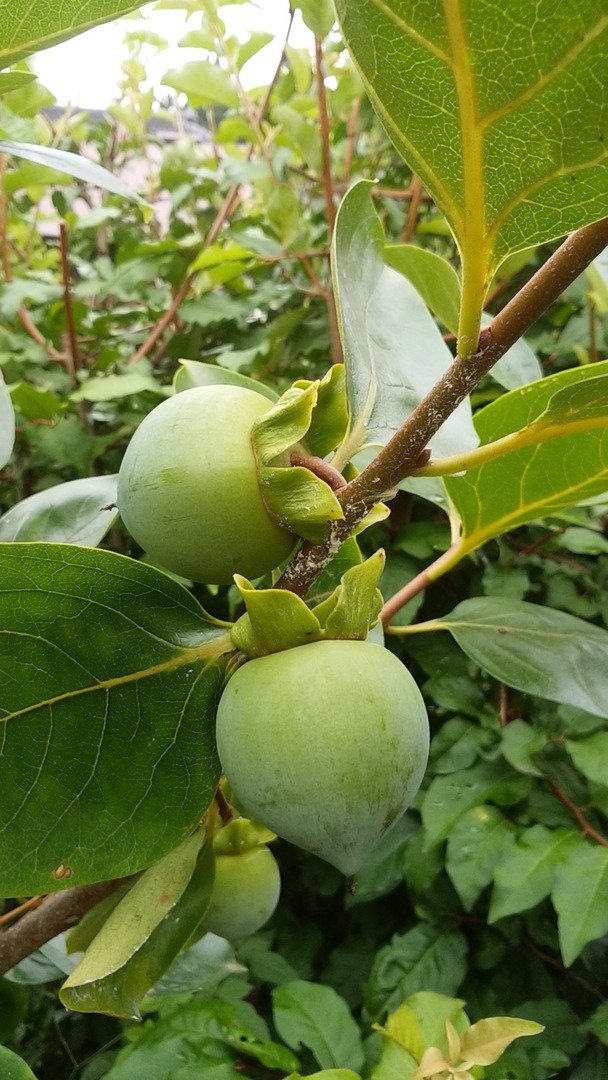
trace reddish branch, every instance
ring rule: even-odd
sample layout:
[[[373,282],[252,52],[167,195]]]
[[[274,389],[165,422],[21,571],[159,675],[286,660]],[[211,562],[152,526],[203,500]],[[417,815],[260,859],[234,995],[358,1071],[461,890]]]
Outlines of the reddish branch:
[[[608,846],[608,840],[593,828],[587,821],[581,809],[574,804],[570,799],[551,778],[547,778],[547,782],[560,801],[565,805],[575,818],[582,832],[602,846]]]

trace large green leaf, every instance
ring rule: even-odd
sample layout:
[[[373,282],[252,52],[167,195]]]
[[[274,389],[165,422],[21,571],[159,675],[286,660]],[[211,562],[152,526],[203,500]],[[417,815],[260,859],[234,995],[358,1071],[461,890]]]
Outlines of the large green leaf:
[[[608,717],[608,631],[563,612],[533,604],[490,597],[476,597],[462,602],[438,623],[446,627],[466,654],[496,679],[521,691],[580,708],[594,715]]]
[[[76,479],[38,492],[16,504],[0,518],[0,542],[41,541],[76,544],[84,546],[96,546],[104,537],[116,519],[119,510],[115,506],[117,475],[106,475]]]
[[[557,869],[566,862],[571,850],[586,843],[581,834],[568,829],[559,828],[552,830],[538,824],[525,830],[522,836],[510,850],[505,852],[494,873],[494,886],[488,920],[494,922],[507,916],[533,907],[551,893]]]
[[[565,864],[558,870],[552,894],[552,902],[557,912],[560,946],[565,966],[570,966],[587,943],[604,936],[608,931],[608,847],[587,845],[573,849]]]
[[[194,827],[211,799],[220,773],[214,745],[214,715],[223,680],[223,654],[231,648],[225,629],[208,618],[188,591],[159,571],[116,554],[68,545],[10,543],[0,547],[0,832],[0,891],[4,896],[27,895],[132,873],[164,856]]]
[[[370,183],[363,181],[354,186],[343,199],[337,218],[333,244],[333,271],[345,358],[347,395],[350,413],[349,429],[344,442],[337,452],[337,467],[341,467],[364,445],[384,445],[404,422],[428,391],[451,364],[452,356],[436,324],[418,292],[406,277],[384,264],[384,239],[381,224],[372,203]],[[470,402],[465,399],[429,442],[439,456],[477,446],[477,439],[471,417]]]
[[[8,93],[32,83],[36,80],[36,74],[25,71],[13,71],[11,72],[4,72],[0,74],[0,94]]]
[[[214,873],[214,858],[211,843],[207,843],[198,857],[204,837],[200,829],[147,871],[134,885],[110,915],[81,960],[61,988],[60,997],[66,1006],[77,1011],[102,1013],[132,1019],[140,1018],[139,1005],[143,998],[165,972],[196,929],[210,902]]]
[[[142,201],[139,195],[128,185],[101,166],[78,154],[49,147],[26,143],[20,143],[2,139],[0,143],[0,150],[9,154],[73,177],[100,188],[136,201]]]
[[[561,435],[544,442],[534,442],[510,453],[495,457],[459,476],[444,477],[446,489],[462,520],[462,538],[454,554],[455,562],[496,535],[602,493],[608,489],[608,425]],[[566,432],[574,425],[608,424],[606,409],[602,402],[605,398],[608,373],[608,360],[592,365],[562,372],[508,393],[475,415],[475,424],[483,446],[530,425],[530,438],[542,437],[548,427]],[[585,393],[585,381],[593,380],[591,393]],[[594,414],[599,399],[599,416]]]
[[[466,955],[468,947],[464,934],[457,928],[421,922],[403,934],[394,934],[390,943],[377,952],[365,991],[366,1018],[372,1021],[380,1020],[389,1011],[397,1009],[408,995],[427,990],[451,994],[457,992],[466,974]]]
[[[187,95],[190,105],[195,108],[211,105],[219,105],[236,108],[239,102],[237,91],[228,71],[211,62],[201,60],[188,62],[181,67],[167,71],[160,82],[165,85]]]
[[[0,67],[5,68],[35,51],[39,51],[72,37],[92,27],[117,18],[141,6],[140,2],[135,3],[131,0],[92,0],[84,5],[81,0],[63,0],[59,5],[41,0],[34,4],[31,0],[0,0]]]
[[[359,1069],[363,1066],[363,1051],[360,1032],[344,1000],[330,987],[295,979],[276,988],[272,992],[274,1021],[278,1032],[287,1045],[298,1052],[302,1045],[310,1049],[321,1068],[337,1067],[341,1064],[348,1068]]]
[[[13,406],[9,392],[0,373],[0,469],[4,466],[9,459],[12,453],[15,435],[15,420]]]
[[[574,8],[566,0],[538,3],[515,0],[505,9],[492,0],[425,0],[337,0],[336,7],[348,48],[362,74],[372,102],[397,149],[421,179],[449,220],[462,253],[466,348],[474,347],[483,291],[496,267],[509,253],[565,234],[605,215],[608,178],[608,85],[606,59],[608,24],[605,0],[584,0]]]
[[[421,810],[427,849],[450,836],[457,822],[468,811],[489,801],[502,805],[513,804],[525,796],[530,786],[528,778],[517,776],[505,762],[488,762],[482,761],[468,769],[451,774],[436,776],[423,796]]]
[[[35,1076],[25,1061],[6,1047],[0,1045],[0,1074],[3,1080],[36,1080]]]

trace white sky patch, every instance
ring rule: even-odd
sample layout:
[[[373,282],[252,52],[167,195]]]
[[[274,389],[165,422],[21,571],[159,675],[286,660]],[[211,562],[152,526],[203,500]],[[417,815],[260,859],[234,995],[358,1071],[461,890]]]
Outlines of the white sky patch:
[[[141,56],[148,75],[144,88],[155,87],[157,97],[175,93],[159,83],[167,70],[206,56],[200,49],[179,48],[177,43],[187,32],[201,27],[201,14],[197,13],[188,17],[185,11],[173,10],[156,11],[152,4],[116,22],[105,24],[79,35],[69,41],[39,53],[32,60],[32,67],[42,82],[55,96],[59,105],[71,105],[82,108],[105,108],[117,99],[122,63],[128,55],[123,43],[124,34],[145,28],[167,39],[168,47],[159,53],[147,46]],[[289,0],[255,0],[255,2],[221,7],[220,12],[228,33],[244,39],[249,31],[258,30],[273,34],[274,40],[249,61],[241,71],[245,89],[265,84],[273,73],[280,56],[289,20]],[[289,40],[294,47],[311,47],[313,39],[297,11]]]

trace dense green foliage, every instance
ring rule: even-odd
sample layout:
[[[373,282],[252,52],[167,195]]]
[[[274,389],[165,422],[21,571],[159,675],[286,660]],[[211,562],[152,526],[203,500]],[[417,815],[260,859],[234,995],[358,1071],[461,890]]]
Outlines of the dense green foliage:
[[[306,595],[315,608],[269,586],[186,584],[156,570],[116,516],[116,473],[140,420],[175,390],[223,382],[261,390],[270,405],[297,380],[299,394],[257,444],[269,503],[283,509],[282,470],[271,471],[277,449],[300,442],[351,478],[394,433],[483,319],[500,312],[555,250],[559,236],[598,218],[606,187],[601,141],[608,51],[600,0],[585,5],[572,26],[572,4],[555,0],[514,50],[492,3],[463,4],[472,68],[454,58],[455,28],[431,5],[337,2],[340,32],[329,0],[296,3],[317,38],[317,55],[287,45],[273,84],[245,92],[239,73],[268,36],[228,37],[212,0],[192,1],[186,44],[200,47],[201,59],[166,74],[166,85],[186,95],[194,128],[144,87],[147,56],[163,47],[142,22],[130,24],[121,100],[101,119],[68,111],[52,126],[44,113],[52,98],[20,64],[0,78],[0,139],[91,156],[121,178],[137,167],[139,201],[100,188],[86,163],[75,176],[9,152],[3,159],[1,192],[0,386],[2,663],[0,783],[0,875],[5,915],[32,894],[143,872],[133,887],[108,896],[65,936],[39,948],[0,982],[0,1072],[21,1080],[132,1080],[235,1080],[317,1074],[331,1080],[411,1080],[429,1046],[448,1058],[422,1075],[514,1080],[599,1080],[608,1074],[608,566],[607,501],[608,259],[602,254],[542,313],[429,442],[434,455],[355,540],[349,538]],[[364,636],[376,595],[379,547],[387,554],[378,587],[394,609],[385,641],[416,677],[430,716],[429,768],[413,804],[367,859],[351,892],[337,869],[279,839],[271,845],[283,877],[280,903],[267,926],[237,943],[201,934],[212,885],[213,852],[198,827],[220,779],[212,727],[231,646],[226,624],[239,618],[233,641],[253,657],[320,636]],[[335,508],[335,494],[302,468],[296,532],[316,541]],[[474,1024],[490,1017],[520,1017],[545,1026],[542,1034],[508,1045],[525,1027],[494,1031]],[[31,50],[12,36],[0,2],[0,41],[7,66]],[[463,109],[463,69],[475,70],[477,115]],[[399,8],[419,8],[414,34],[383,17]],[[100,22],[135,6],[98,0]],[[327,500],[314,520],[300,511],[310,494]],[[45,29],[57,39],[79,29],[73,21]],[[527,2],[519,0],[510,16],[525,29]],[[513,435],[513,453],[483,449]],[[534,135],[540,110],[546,136]]]

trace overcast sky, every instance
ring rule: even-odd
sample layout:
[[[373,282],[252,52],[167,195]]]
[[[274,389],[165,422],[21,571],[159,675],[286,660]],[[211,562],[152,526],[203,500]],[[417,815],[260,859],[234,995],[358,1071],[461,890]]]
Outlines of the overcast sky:
[[[145,27],[159,34],[169,41],[169,47],[146,65],[150,83],[158,87],[164,71],[202,57],[199,49],[178,49],[177,42],[188,30],[200,28],[200,16],[191,17],[186,23],[186,12],[172,10],[155,12],[152,5],[147,5],[135,20],[128,18],[95,28],[63,44],[43,51],[34,59],[33,66],[40,79],[57,98],[58,104],[94,108],[106,108],[116,97],[121,64],[125,55],[122,45],[123,35],[130,29]],[[289,0],[255,0],[255,2],[223,7],[220,12],[229,32],[243,35],[246,30],[258,29],[273,33],[277,38],[248,63],[243,70],[243,80],[248,87],[263,84],[273,71],[279,57],[289,17]],[[297,48],[310,44],[312,37],[303,25],[297,13],[289,42]],[[169,92],[165,86],[161,93]]]

